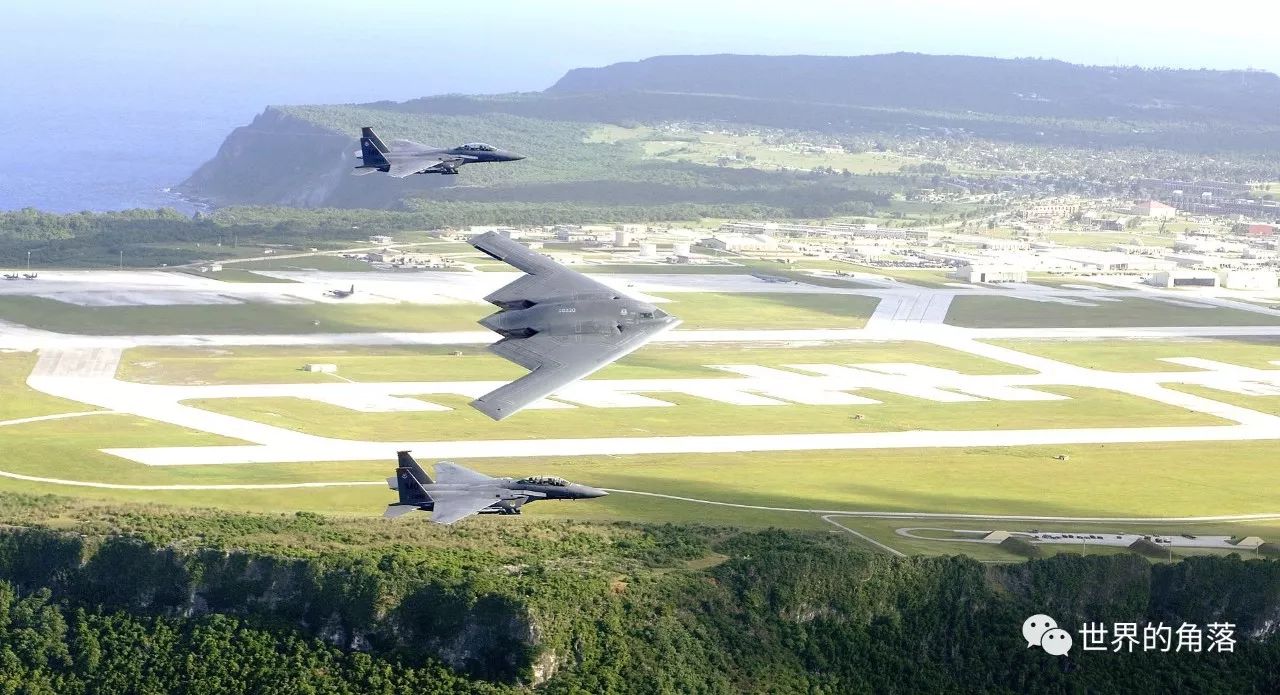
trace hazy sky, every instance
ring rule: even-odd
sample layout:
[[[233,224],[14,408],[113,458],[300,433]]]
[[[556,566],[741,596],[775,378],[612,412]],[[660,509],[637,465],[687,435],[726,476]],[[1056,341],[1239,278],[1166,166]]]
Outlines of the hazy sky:
[[[1274,29],[1280,21],[1280,3],[1095,0],[882,0],[875,2],[839,0],[640,0],[0,0],[0,145],[0,209],[30,205],[53,209],[96,209],[156,205],[159,190],[180,181],[215,152],[225,135],[271,104],[400,100],[447,92],[485,93],[545,89],[568,69],[671,53],[860,54],[905,51],[1009,57],[1042,57],[1097,64],[1264,69],[1280,73],[1280,54]],[[29,155],[34,142],[41,153],[37,167]]]
[[[1216,14],[1203,2],[1128,0],[1074,0],[1070,2],[926,0],[752,2],[720,0],[655,0],[612,2],[565,0],[358,0],[229,0],[186,2],[160,0],[5,0],[0,13],[0,80],[12,80],[15,69],[38,80],[41,89],[58,90],[65,85],[145,95],[159,85],[169,90],[179,75],[193,94],[209,90],[271,102],[400,99],[445,91],[540,90],[569,68],[668,53],[859,54],[896,51],[1060,58],[1075,62],[1280,70],[1280,53],[1274,29],[1280,21],[1280,2],[1229,2]]]

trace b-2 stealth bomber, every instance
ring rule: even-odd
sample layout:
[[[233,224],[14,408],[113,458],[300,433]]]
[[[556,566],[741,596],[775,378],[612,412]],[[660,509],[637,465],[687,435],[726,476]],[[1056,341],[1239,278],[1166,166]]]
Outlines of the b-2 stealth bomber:
[[[636,300],[568,268],[494,231],[470,239],[471,246],[522,271],[527,274],[484,298],[502,310],[478,322],[503,337],[488,349],[500,356],[533,371],[471,402],[472,406],[496,420],[502,420],[560,388],[582,378],[636,350],[660,334],[677,326],[681,321],[644,301]]]
[[[456,175],[461,165],[473,163],[521,161],[523,156],[479,142],[465,144],[451,148],[438,148],[407,140],[393,140],[389,148],[370,127],[363,127],[360,141],[361,149],[357,156],[361,158],[362,164],[354,168],[353,175],[364,175],[380,171],[398,179],[417,174],[433,174]]]
[[[552,476],[536,476],[518,479],[491,477],[449,462],[437,462],[434,481],[407,451],[399,451],[396,475],[386,479],[389,487],[398,491],[400,500],[389,505],[383,516],[392,519],[416,510],[432,511],[431,521],[446,525],[475,514],[520,514],[524,504],[543,499],[561,499],[566,500],[598,498],[608,494],[604,490],[574,483]]]

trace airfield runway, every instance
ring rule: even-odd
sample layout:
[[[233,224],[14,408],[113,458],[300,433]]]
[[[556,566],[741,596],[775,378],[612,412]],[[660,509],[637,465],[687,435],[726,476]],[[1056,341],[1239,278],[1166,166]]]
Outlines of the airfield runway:
[[[718,291],[841,293],[876,296],[882,300],[865,329],[735,330],[674,331],[659,338],[671,342],[923,341],[1036,371],[1032,376],[965,376],[915,365],[818,365],[812,374],[738,365],[739,380],[593,381],[572,386],[541,407],[624,407],[662,403],[644,392],[675,391],[732,403],[850,403],[846,389],[868,387],[938,400],[971,398],[1036,399],[1035,386],[1076,385],[1118,391],[1220,418],[1232,424],[1213,426],[747,435],[557,439],[533,441],[351,441],[307,434],[179,404],[188,399],[269,396],[301,397],[371,412],[439,409],[444,406],[402,396],[438,393],[474,397],[497,385],[492,382],[460,382],[180,387],[120,382],[113,375],[122,350],[134,346],[359,345],[488,344],[495,336],[488,332],[271,335],[74,336],[0,324],[0,348],[41,351],[39,363],[27,382],[35,390],[117,412],[128,413],[246,442],[231,446],[109,449],[112,454],[150,465],[367,460],[384,458],[387,450],[409,447],[437,457],[477,457],[992,446],[1163,441],[1220,441],[1280,438],[1279,417],[1162,387],[1167,383],[1193,384],[1235,393],[1255,393],[1280,387],[1280,370],[1240,370],[1224,364],[1199,371],[1120,375],[1095,371],[981,342],[990,338],[1078,338],[1243,335],[1280,336],[1280,326],[1102,328],[967,329],[942,324],[951,300],[960,295],[988,295],[1054,301],[1069,293],[1072,301],[1136,296],[1169,298],[1165,292],[1106,288],[1069,291],[1033,285],[1012,290],[975,287],[932,289],[903,285],[879,289],[821,289],[732,275],[640,275],[601,276],[627,292]],[[510,273],[390,273],[263,272],[295,283],[226,283],[190,274],[138,272],[66,272],[42,273],[40,281],[0,283],[0,294],[28,294],[87,304],[317,301],[326,289],[354,284],[369,289],[346,301],[473,301],[514,278]],[[1274,316],[1280,311],[1220,298],[1191,295],[1193,301]]]

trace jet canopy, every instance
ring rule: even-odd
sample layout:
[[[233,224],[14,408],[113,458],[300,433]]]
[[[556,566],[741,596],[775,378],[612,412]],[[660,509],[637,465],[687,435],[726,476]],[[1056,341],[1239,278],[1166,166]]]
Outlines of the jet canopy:
[[[493,146],[483,143],[475,142],[477,143],[468,143],[461,145],[459,149],[464,150],[489,152],[493,152],[498,149]]]
[[[558,477],[550,476],[533,476],[519,480],[518,483],[533,485],[554,486],[563,487],[569,485],[568,481]]]

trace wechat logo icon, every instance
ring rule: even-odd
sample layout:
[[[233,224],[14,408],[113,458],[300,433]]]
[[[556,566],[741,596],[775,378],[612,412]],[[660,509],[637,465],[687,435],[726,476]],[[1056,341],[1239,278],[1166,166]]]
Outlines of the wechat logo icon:
[[[1022,633],[1028,648],[1039,646],[1047,653],[1058,656],[1066,655],[1070,650],[1073,644],[1073,639],[1070,633],[1058,627],[1057,621],[1048,615],[1040,614],[1029,616],[1024,622],[1022,628]]]

